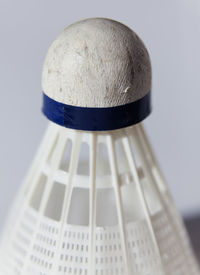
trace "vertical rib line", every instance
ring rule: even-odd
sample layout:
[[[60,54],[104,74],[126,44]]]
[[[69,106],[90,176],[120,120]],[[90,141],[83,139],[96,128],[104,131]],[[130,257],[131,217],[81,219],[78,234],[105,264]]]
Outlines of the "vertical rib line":
[[[111,175],[113,183],[114,192],[115,192],[117,210],[119,226],[121,239],[121,243],[126,273],[125,274],[129,275],[131,274],[130,269],[130,267],[128,255],[128,248],[127,243],[126,232],[125,223],[123,215],[123,210],[121,192],[119,182],[117,167],[116,157],[116,153],[115,151],[113,138],[111,135],[107,137],[108,143],[107,141],[108,147],[108,151],[110,162],[111,171]]]
[[[53,187],[54,181],[54,177],[55,173],[58,169],[63,155],[64,149],[63,149],[66,143],[66,139],[65,135],[60,134],[59,137],[56,147],[54,150],[52,157],[52,161],[51,165],[50,174],[46,183],[44,192],[39,211],[38,212],[38,217],[30,245],[28,251],[26,258],[27,256],[27,258],[23,267],[22,266],[22,270],[21,274],[27,274],[27,268],[29,267],[30,259],[37,236],[42,218],[43,218],[47,203]]]
[[[90,161],[89,159],[90,167],[90,179],[89,177],[90,185],[90,204],[89,223],[89,275],[94,275],[95,273],[95,247],[96,219],[96,133],[91,133],[90,146]]]
[[[55,126],[51,124],[50,124],[46,131],[45,135],[38,151],[32,165],[30,170],[27,175],[25,179],[22,187],[15,200],[16,202],[20,199],[21,195],[23,199],[20,212],[18,215],[18,219],[17,222],[12,230],[12,234],[10,236],[10,246],[12,243],[12,239],[14,239],[15,235],[18,231],[25,210],[32,196],[36,186],[42,173],[44,166],[46,163],[49,153],[49,152],[53,145],[55,141],[56,137],[58,133],[54,128]],[[9,218],[8,222],[8,224],[10,220]]]
[[[59,267],[60,258],[61,252],[67,221],[67,217],[68,217],[72,194],[73,186],[73,178],[76,172],[79,158],[81,140],[81,136],[79,132],[76,131],[74,135],[75,135],[73,143],[72,152],[72,157],[71,155],[69,170],[65,193],[64,197],[62,210],[61,214],[60,227],[58,235],[58,240],[57,240],[55,256],[54,260],[50,274],[55,275],[53,274],[57,274]]]
[[[160,189],[160,185],[157,178],[154,174],[152,170],[150,167],[148,159],[144,156],[148,153],[151,155],[153,154],[151,150],[150,144],[148,143],[148,139],[143,137],[144,131],[144,129],[142,132],[142,126],[138,127],[137,125],[136,129],[136,133],[140,148],[141,152],[142,152],[144,164],[145,164],[148,175],[155,188],[161,202],[164,210],[167,216],[178,241],[180,248],[185,260],[184,263],[188,263],[188,266],[190,266],[190,259],[191,259],[188,255],[184,244],[184,240],[181,235],[179,229],[176,224],[177,222],[174,218],[174,217],[169,208],[165,198],[164,195]],[[184,225],[178,213],[174,204],[174,202],[168,189],[163,177],[162,178],[162,174],[160,174],[160,179],[162,179],[162,184],[165,184],[165,189],[171,200],[172,207],[173,207],[177,214],[177,218],[182,225],[182,228],[185,232],[187,234],[185,230]],[[154,156],[152,157],[154,160],[154,164],[157,165],[157,162]],[[158,168],[158,173],[162,173],[161,172],[159,168],[155,167]]]
[[[160,250],[154,231],[152,221],[150,212],[147,204],[142,186],[140,182],[137,170],[136,162],[133,154],[131,148],[130,139],[128,135],[127,137],[123,138],[123,143],[126,155],[127,155],[128,162],[130,167],[130,169],[133,175],[133,179],[137,189],[140,200],[145,216],[150,232],[153,244],[156,252],[159,258],[160,262],[161,269],[163,273],[164,274],[165,274],[164,269],[162,258],[160,251]]]

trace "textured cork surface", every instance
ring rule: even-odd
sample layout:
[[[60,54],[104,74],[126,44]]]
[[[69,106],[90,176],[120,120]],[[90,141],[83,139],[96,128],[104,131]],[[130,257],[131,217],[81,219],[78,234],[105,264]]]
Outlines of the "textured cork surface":
[[[85,107],[110,107],[122,105],[136,101],[146,95],[151,89],[151,65],[148,53],[142,41],[131,29],[120,23],[109,19],[97,18],[83,20],[71,25],[64,30],[52,44],[47,54],[43,70],[42,85],[44,93],[54,100],[70,105]]]

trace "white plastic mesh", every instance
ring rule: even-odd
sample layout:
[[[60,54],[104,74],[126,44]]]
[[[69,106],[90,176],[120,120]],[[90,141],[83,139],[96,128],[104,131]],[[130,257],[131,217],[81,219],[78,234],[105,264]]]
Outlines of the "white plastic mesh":
[[[57,126],[51,125],[48,134],[32,169],[18,198],[4,232],[0,248],[0,275],[62,275],[66,274],[91,275],[200,275],[198,267],[190,246],[186,232],[166,187],[151,176],[151,160],[147,150],[146,154],[150,161],[149,167],[145,168],[145,164],[140,157],[139,143],[135,140],[134,148],[130,145],[130,149],[137,158],[136,168],[143,193],[137,193],[136,183],[137,179],[129,166],[130,159],[122,145],[129,135],[137,137],[137,133],[131,131],[126,133],[122,130],[117,132],[97,135],[97,147],[101,148],[101,155],[96,164],[96,187],[93,195],[90,174],[91,176],[90,150],[91,134],[79,134],[79,145],[73,151],[73,145],[76,139],[76,131],[67,130]],[[112,150],[107,140],[112,137],[115,150],[121,152],[115,154],[116,166],[111,163]],[[81,145],[84,141],[88,146],[89,151],[80,157]],[[78,159],[73,172],[73,166],[69,163],[74,153]],[[91,203],[94,203],[95,215],[91,215]],[[119,189],[115,189],[113,180],[119,183]],[[72,145],[72,150],[67,149],[68,141]],[[116,177],[111,176],[116,167]],[[120,149],[116,147],[117,143],[122,144]],[[68,156],[63,154],[67,150]],[[47,138],[50,133],[52,138]],[[85,169],[87,165],[90,169]],[[116,200],[120,198],[120,203]]]

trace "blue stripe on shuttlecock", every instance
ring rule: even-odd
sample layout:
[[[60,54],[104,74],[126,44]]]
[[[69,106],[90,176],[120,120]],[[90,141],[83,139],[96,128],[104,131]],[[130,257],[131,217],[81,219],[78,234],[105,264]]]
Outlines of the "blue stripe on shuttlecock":
[[[142,98],[134,102],[127,104],[119,106],[111,107],[101,107],[97,108],[91,107],[80,107],[64,104],[56,101],[49,97],[43,92],[43,108],[42,110],[45,116],[50,120],[60,125],[65,127],[79,130],[94,131],[102,131],[113,130],[130,126],[138,123],[145,119],[151,112],[151,92],[150,92]]]

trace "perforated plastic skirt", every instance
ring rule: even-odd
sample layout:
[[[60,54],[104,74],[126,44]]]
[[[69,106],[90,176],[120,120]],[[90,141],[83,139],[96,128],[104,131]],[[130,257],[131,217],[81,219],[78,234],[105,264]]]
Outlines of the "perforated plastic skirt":
[[[0,248],[0,275],[62,275],[66,274],[95,275],[136,275],[196,275],[200,274],[184,227],[181,218],[177,212],[152,152],[141,124],[126,129],[108,132],[94,133],[69,130],[51,123],[34,163],[17,198],[9,219],[5,228]]]

